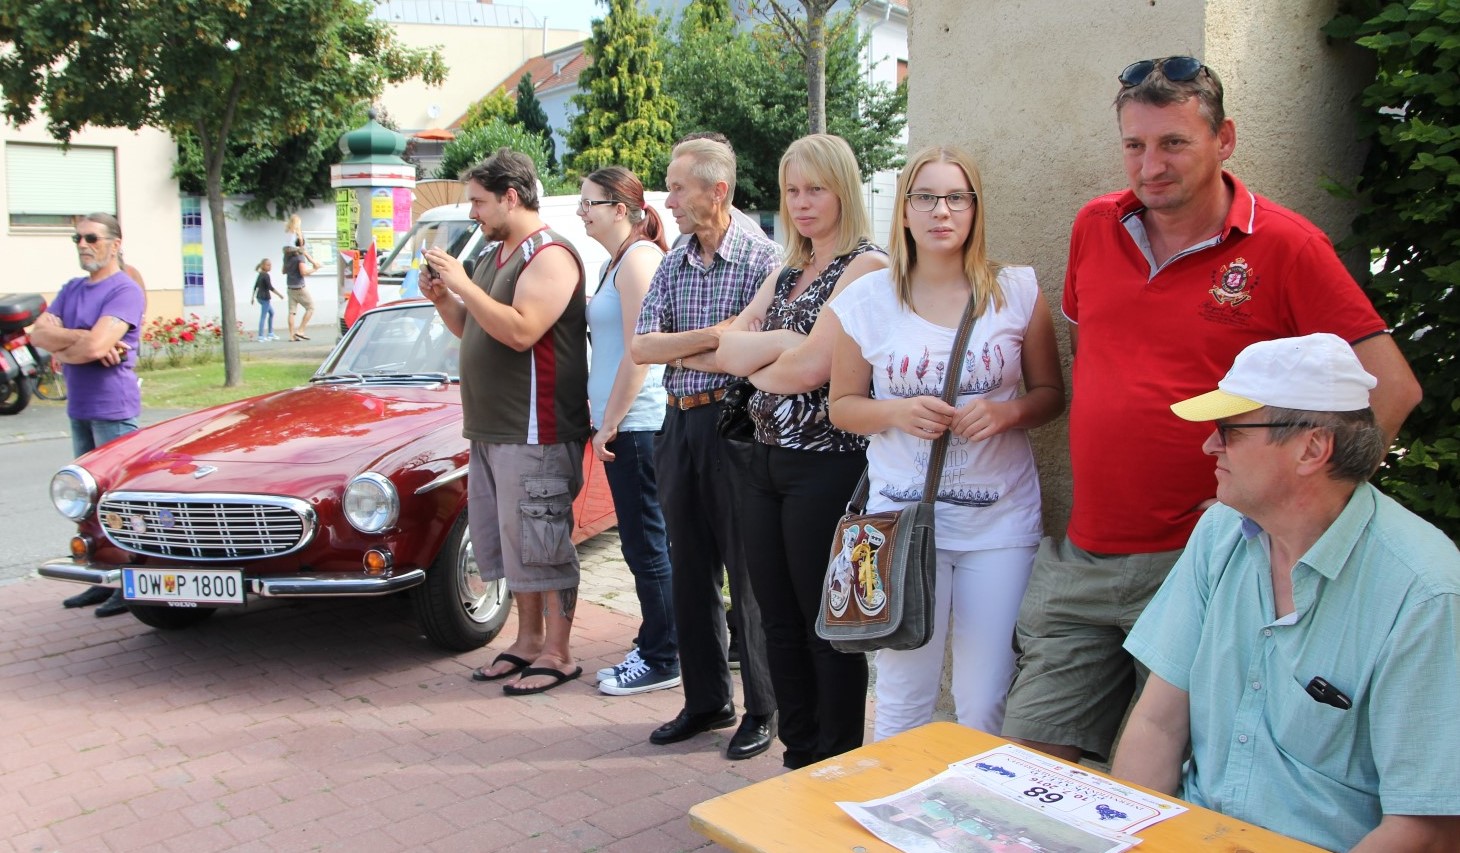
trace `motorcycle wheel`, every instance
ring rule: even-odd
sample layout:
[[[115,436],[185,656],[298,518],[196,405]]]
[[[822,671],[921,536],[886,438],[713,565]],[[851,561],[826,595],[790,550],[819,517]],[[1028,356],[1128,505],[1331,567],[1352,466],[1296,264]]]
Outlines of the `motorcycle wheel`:
[[[127,608],[137,620],[150,627],[163,630],[178,630],[191,627],[213,616],[217,608],[207,607],[177,608],[161,605],[149,605],[129,603]]]
[[[0,406],[0,415],[9,415],[16,414],[23,410],[30,402],[32,390],[31,383],[27,377],[20,376],[13,380],[7,378],[0,381]]]

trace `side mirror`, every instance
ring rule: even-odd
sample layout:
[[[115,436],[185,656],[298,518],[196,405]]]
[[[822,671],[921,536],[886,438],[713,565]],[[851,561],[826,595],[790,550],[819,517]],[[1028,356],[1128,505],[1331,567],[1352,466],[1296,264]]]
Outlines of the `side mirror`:
[[[476,265],[476,258],[468,258],[463,261],[463,268],[469,278],[474,278],[474,272]]]

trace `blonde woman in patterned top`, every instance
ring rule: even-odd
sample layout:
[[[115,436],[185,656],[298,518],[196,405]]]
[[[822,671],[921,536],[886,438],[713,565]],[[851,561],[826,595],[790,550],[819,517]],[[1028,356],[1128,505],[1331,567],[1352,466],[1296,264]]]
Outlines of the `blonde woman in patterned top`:
[[[856,278],[887,266],[887,256],[869,241],[870,225],[862,202],[859,169],[849,145],[836,135],[816,134],[791,144],[780,163],[781,217],[788,234],[787,264],[769,275],[750,306],[722,338],[716,359],[726,372],[748,377],[758,390],[749,401],[755,436],[746,470],[738,472],[745,547],[753,589],[760,604],[786,768],[799,768],[862,745],[868,673],[864,655],[839,653],[813,633],[828,550],[839,517],[865,465],[866,438],[833,427],[828,418],[827,396],[833,340],[818,319],[826,302]]]

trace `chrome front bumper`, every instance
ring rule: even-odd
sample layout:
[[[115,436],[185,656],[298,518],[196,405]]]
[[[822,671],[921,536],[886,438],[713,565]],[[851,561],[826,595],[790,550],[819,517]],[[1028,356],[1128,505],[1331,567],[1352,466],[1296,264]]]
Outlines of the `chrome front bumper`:
[[[332,574],[325,576],[294,576],[244,577],[247,593],[260,598],[301,598],[368,597],[387,595],[419,585],[425,580],[425,570],[417,568],[384,576],[368,576],[362,573]],[[38,573],[42,578],[94,585],[115,586],[120,585],[123,568],[143,568],[155,570],[159,567],[95,566],[63,558],[46,562],[39,567]]]

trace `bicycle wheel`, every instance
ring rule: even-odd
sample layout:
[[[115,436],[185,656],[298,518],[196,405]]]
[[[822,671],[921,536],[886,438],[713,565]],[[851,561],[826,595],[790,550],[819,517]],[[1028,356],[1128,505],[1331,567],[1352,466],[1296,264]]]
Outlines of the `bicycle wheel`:
[[[55,360],[51,359],[44,369],[40,371],[35,380],[36,385],[35,390],[37,395],[42,399],[56,401],[63,401],[67,399],[66,387],[63,373]]]

